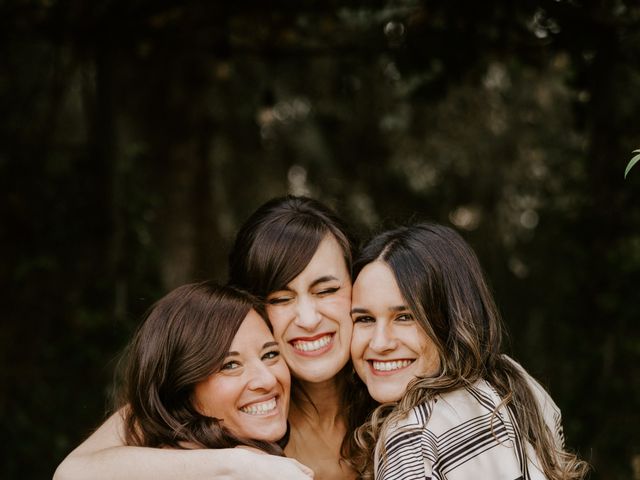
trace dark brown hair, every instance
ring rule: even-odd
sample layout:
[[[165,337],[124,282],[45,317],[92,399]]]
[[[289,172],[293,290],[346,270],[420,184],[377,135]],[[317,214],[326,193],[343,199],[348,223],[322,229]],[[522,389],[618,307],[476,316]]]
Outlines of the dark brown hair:
[[[520,435],[531,444],[541,464],[546,478],[553,480],[582,478],[587,470],[587,464],[557,444],[545,423],[537,400],[521,368],[501,352],[502,326],[499,313],[475,253],[456,231],[444,226],[426,223],[396,229],[378,235],[365,246],[354,266],[354,279],[367,264],[377,260],[385,262],[392,270],[400,291],[421,328],[437,347],[441,366],[440,373],[433,377],[420,377],[409,385],[403,397],[398,403],[379,407],[365,425],[358,429],[359,454],[356,459],[356,469],[366,478],[372,478],[372,462],[376,441],[385,427],[403,417],[415,406],[439,394],[463,388],[481,379],[485,379],[496,389],[506,406],[512,411],[520,428]]]
[[[229,283],[246,290],[263,300],[271,293],[283,288],[303,271],[311,260],[323,239],[330,234],[336,239],[341,248],[349,273],[351,273],[353,244],[352,236],[340,218],[330,209],[319,201],[303,196],[287,196],[270,200],[257,209],[247,220],[239,230],[229,257]],[[349,458],[356,447],[353,434],[356,428],[363,423],[374,404],[360,379],[355,375],[350,360],[338,375],[338,381],[342,388],[341,410],[347,429],[341,452],[344,458]],[[292,401],[297,401],[301,396],[307,397],[298,381],[292,378]]]
[[[316,200],[300,196],[286,196],[272,199],[257,209],[240,228],[229,256],[229,283],[248,291],[264,300],[267,295],[284,287],[304,270],[312,258],[321,242],[329,234],[333,235],[342,249],[348,270],[351,272],[353,243],[351,236],[343,223],[336,214],[323,204]]]
[[[194,406],[193,394],[195,385],[220,369],[232,342],[245,317],[252,309],[259,313],[268,325],[261,303],[248,294],[232,287],[218,286],[209,282],[180,286],[155,303],[136,332],[125,353],[124,384],[120,399],[125,408],[125,440],[128,445],[155,447],[191,448],[228,448],[240,445],[254,446],[272,454],[282,455],[281,448],[270,442],[241,438],[235,435],[217,419],[203,415]]]

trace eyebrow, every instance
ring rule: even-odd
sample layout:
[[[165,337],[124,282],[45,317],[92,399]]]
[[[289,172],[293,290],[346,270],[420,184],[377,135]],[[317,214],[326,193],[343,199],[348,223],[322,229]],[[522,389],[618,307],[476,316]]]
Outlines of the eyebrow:
[[[399,305],[397,306],[389,307],[388,310],[394,312],[406,311],[410,309],[405,305]],[[369,309],[355,307],[351,310],[351,314],[359,314],[370,313]]]
[[[340,280],[336,277],[331,275],[325,275],[314,280],[311,284],[309,288],[313,288],[319,284],[330,281],[338,281]],[[291,291],[291,288],[287,285],[279,289],[274,292],[283,291]]]
[[[338,278],[334,276],[330,275],[326,275],[321,277],[320,277],[315,280],[311,283],[311,287],[313,287],[321,283],[327,282],[330,281],[338,281]]]
[[[263,345],[262,348],[263,349],[269,348],[274,346],[278,346],[278,343],[274,341],[272,342],[268,342]],[[239,356],[240,354],[239,352],[235,351],[229,351],[226,355],[225,357],[234,356]]]
[[[410,310],[406,305],[400,305],[398,306],[390,307],[389,310],[395,312]]]

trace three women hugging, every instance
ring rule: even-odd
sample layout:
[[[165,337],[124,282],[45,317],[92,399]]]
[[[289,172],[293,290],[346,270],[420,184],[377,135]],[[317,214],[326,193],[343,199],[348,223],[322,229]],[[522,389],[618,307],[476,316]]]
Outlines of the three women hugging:
[[[58,467],[54,480],[116,479],[359,479],[580,479],[586,474],[587,464],[564,449],[559,410],[544,389],[517,363],[501,353],[501,326],[499,314],[474,252],[455,230],[436,224],[418,224],[385,232],[373,238],[353,259],[353,244],[341,221],[324,205],[310,198],[290,196],[269,201],[258,209],[240,229],[230,256],[229,287],[200,282],[176,288],[154,305],[129,344],[120,408]]]

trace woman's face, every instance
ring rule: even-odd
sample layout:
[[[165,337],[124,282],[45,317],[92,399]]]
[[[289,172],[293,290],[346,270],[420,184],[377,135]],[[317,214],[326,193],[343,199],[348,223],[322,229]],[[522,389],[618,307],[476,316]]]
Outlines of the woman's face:
[[[351,294],[351,281],[341,247],[333,235],[327,235],[319,245],[317,250],[306,268],[283,289],[272,293],[267,298],[267,312],[274,329],[274,336],[280,343],[283,355],[294,376],[302,381],[317,383],[331,379],[342,369],[349,359],[349,350],[352,328],[350,316]]]
[[[290,375],[279,348],[265,322],[255,311],[251,310],[244,320],[234,338],[220,371],[213,374],[196,385],[194,391],[196,408],[203,414],[223,420],[223,425],[238,436],[257,440],[276,441],[283,437],[286,432],[290,385]]]
[[[421,375],[431,376],[437,374],[440,364],[437,348],[416,321],[401,293],[392,270],[383,261],[374,261],[363,268],[353,286],[352,316],[354,325],[351,347],[352,360],[357,373],[365,383],[371,396],[378,402],[397,401],[402,397],[410,381]]]

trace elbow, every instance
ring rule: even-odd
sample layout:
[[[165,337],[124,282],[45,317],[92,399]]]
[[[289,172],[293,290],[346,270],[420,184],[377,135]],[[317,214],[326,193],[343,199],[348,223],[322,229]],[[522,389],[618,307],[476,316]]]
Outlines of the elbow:
[[[53,475],[52,480],[75,480],[79,479],[78,475],[74,475],[75,468],[72,460],[68,457],[58,466]]]
[[[52,480],[69,480],[69,478],[66,473],[64,466],[62,464],[58,466],[53,475]]]

